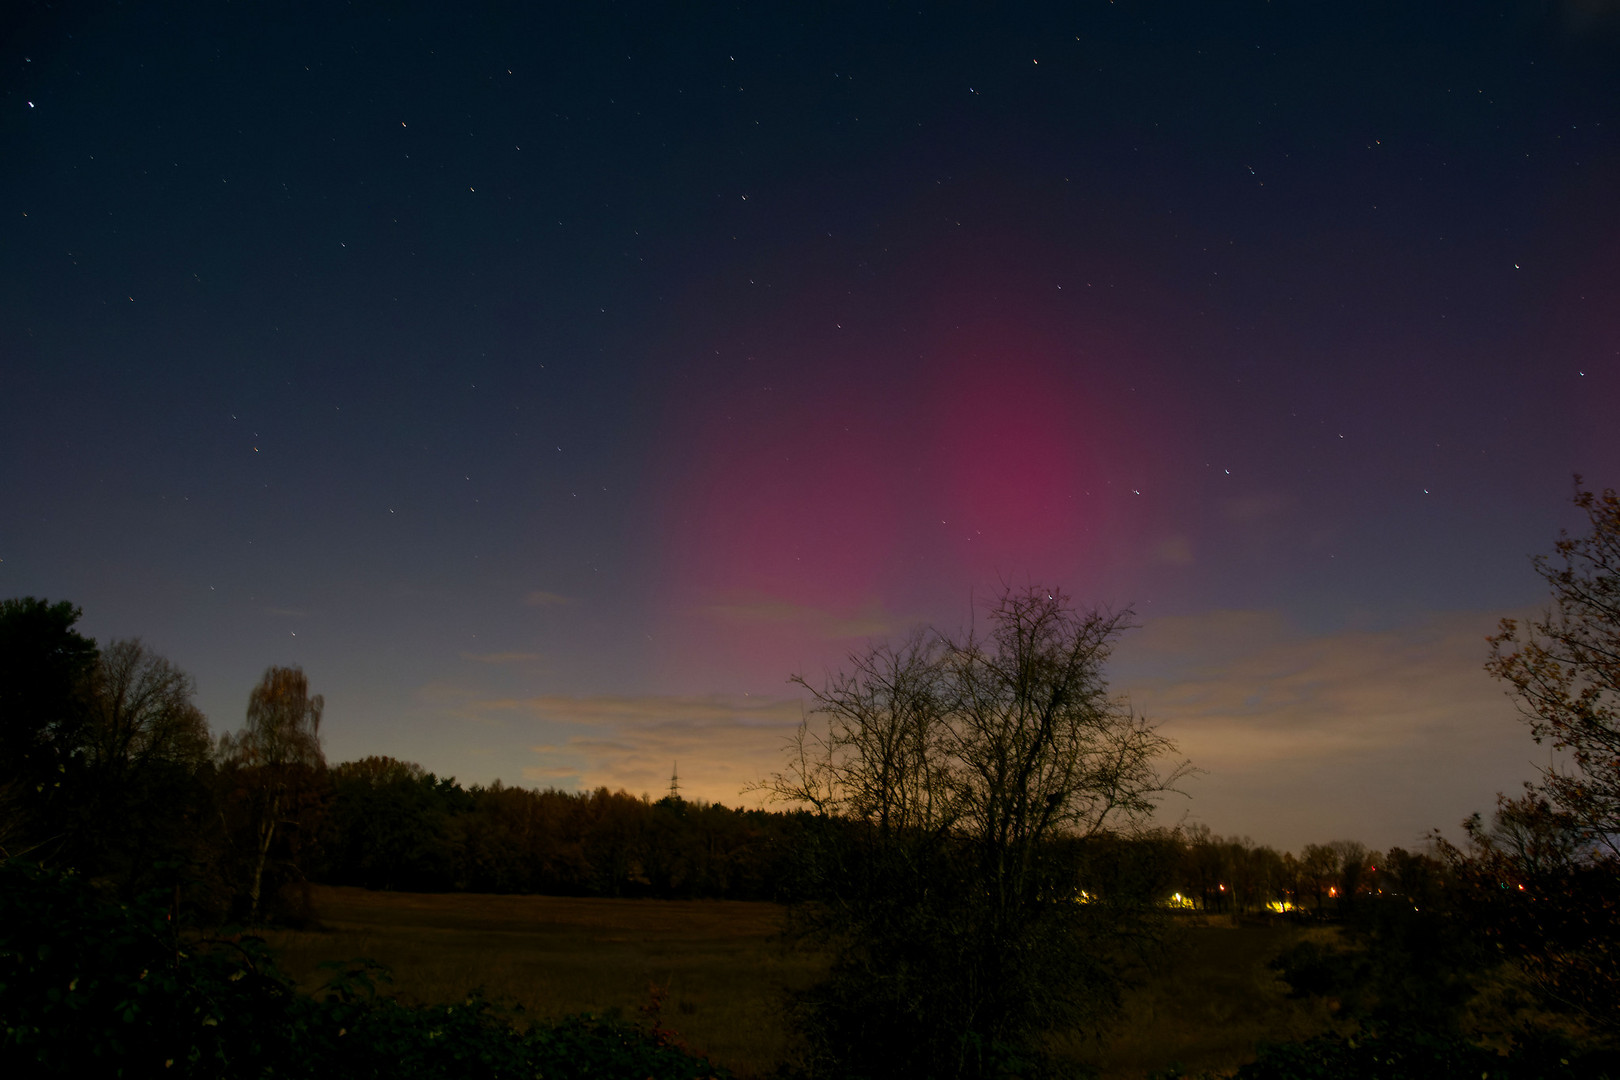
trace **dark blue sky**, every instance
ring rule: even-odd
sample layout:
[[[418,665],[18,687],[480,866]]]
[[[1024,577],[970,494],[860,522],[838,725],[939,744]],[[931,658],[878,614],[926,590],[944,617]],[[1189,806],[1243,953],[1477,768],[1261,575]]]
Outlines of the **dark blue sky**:
[[[1451,823],[1529,773],[1533,749],[1480,667],[1493,621],[1541,599],[1527,559],[1570,525],[1571,473],[1619,484],[1620,28],[1613,4],[1587,2],[1405,5],[1110,3],[976,7],[592,5],[559,14],[536,5],[20,5],[0,21],[0,593],[74,600],[98,639],[139,635],[197,677],[200,703],[219,731],[237,727],[248,690],[267,664],[300,663],[326,697],[329,757],[390,753],[469,780],[660,788],[676,755],[690,792],[734,802],[799,713],[784,680],[920,620],[956,627],[999,581],[1056,583],[1087,604],[1134,605],[1144,627],[1121,645],[1115,681],[1208,771],[1174,812],[1287,846],[1347,833],[1387,845]]]

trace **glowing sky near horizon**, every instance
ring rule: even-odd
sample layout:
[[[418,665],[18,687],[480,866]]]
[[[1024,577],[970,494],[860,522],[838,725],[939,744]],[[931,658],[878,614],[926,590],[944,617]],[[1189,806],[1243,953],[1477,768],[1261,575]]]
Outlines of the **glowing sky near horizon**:
[[[822,677],[851,650],[927,622],[954,631],[1003,585],[1053,584],[1079,601],[1137,613],[1112,667],[1116,684],[1206,771],[1166,813],[1287,847],[1348,835],[1382,847],[1449,826],[1545,765],[1482,668],[1486,633],[1542,598],[1527,559],[1572,526],[1570,475],[1620,486],[1620,22],[1592,3],[1359,12],[1120,2],[964,12],[847,6],[699,14],[675,6],[472,14],[416,2],[379,14],[312,9],[280,16],[180,2],[11,14],[0,43],[0,588],[78,603],[98,639],[138,635],[198,678],[199,702],[219,732],[239,726],[247,691],[267,664],[300,663],[326,698],[329,757],[393,754],[465,780],[662,790],[676,761],[687,793],[731,802],[773,765],[803,706],[787,676]]]

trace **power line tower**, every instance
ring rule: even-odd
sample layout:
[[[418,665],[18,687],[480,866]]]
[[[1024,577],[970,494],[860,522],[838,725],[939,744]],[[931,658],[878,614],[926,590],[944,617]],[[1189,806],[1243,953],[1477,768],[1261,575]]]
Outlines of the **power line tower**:
[[[672,763],[672,772],[669,785],[669,797],[676,800],[680,800],[680,788],[678,778],[677,763]]]

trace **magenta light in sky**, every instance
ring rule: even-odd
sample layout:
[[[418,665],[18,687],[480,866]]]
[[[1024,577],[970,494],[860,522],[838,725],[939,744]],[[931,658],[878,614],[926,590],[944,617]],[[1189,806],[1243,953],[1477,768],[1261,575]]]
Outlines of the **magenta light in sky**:
[[[1117,606],[1132,598],[1111,595],[1167,506],[1167,459],[1181,453],[1181,411],[1165,392],[1148,393],[1140,353],[1101,329],[1080,303],[1030,273],[997,273],[994,293],[964,286],[960,268],[922,267],[879,320],[819,318],[798,302],[759,317],[711,368],[716,387],[672,418],[667,478],[658,503],[662,676],[695,691],[716,676],[726,685],[779,689],[787,674],[838,659],[853,640],[901,632],[914,622],[966,616],[970,593],[1017,580],[1056,583]],[[1030,261],[984,256],[986,267]]]

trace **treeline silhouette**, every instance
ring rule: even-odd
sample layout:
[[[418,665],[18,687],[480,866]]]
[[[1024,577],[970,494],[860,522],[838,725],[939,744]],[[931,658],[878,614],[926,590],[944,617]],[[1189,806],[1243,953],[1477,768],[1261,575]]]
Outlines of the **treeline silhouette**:
[[[827,827],[809,813],[734,808],[670,794],[656,800],[619,791],[569,792],[494,785],[465,787],[413,764],[384,756],[335,765],[326,773],[317,845],[311,853],[309,876],[320,883],[390,890],[792,901],[812,887],[802,876],[802,851],[813,831]],[[1221,914],[1337,916],[1368,895],[1432,895],[1444,869],[1432,856],[1393,848],[1387,857],[1351,840],[1307,846],[1299,856],[1195,826],[1132,837],[1097,837],[1077,842],[1078,890],[1090,896],[1123,890],[1164,905]]]
[[[379,756],[329,768],[324,779],[324,814],[310,868],[311,876],[324,883],[390,890],[531,893],[582,896],[782,900],[793,893],[792,855],[795,836],[808,826],[805,816],[734,808],[670,795],[655,801],[620,791],[571,792],[507,786],[500,782],[464,788],[452,778],[441,779],[417,765]]]
[[[192,678],[135,639],[100,645],[73,629],[81,612],[69,603],[23,598],[0,602],[0,854],[74,870],[120,900],[162,890],[178,916],[195,923],[309,918],[307,885],[318,881],[399,890],[553,893],[582,896],[781,898],[791,889],[788,857],[799,823],[790,815],[741,810],[671,798],[653,802],[621,792],[568,793],[494,785],[466,787],[411,764],[377,756],[328,768],[319,747],[322,701],[298,669],[271,667],[250,695],[246,725],[216,743],[194,703]]]
[[[832,981],[798,1003],[822,1010],[822,1028],[844,1048],[827,1062],[886,1062],[902,1020],[924,1049],[951,1014],[952,949],[971,945],[983,971],[1027,972],[1030,957],[1069,943],[1110,972],[1170,940],[1163,932],[1175,911],[1248,919],[1334,921],[1338,933],[1291,947],[1274,965],[1298,994],[1330,997],[1363,1024],[1361,1037],[1300,1047],[1264,1053],[1242,1076],[1373,1075],[1349,1063],[1434,1052],[1471,1070],[1482,1049],[1460,1018],[1494,980],[1522,980],[1534,1001],[1573,1026],[1514,1028],[1516,1075],[1552,1075],[1542,1064],[1578,1060],[1566,1034],[1589,1041],[1581,1068],[1618,1071],[1610,1057],[1618,986],[1613,945],[1620,919],[1609,817],[1609,789],[1537,787],[1468,823],[1466,849],[1432,838],[1426,851],[1374,851],[1353,840],[1308,845],[1296,855],[1196,826],[1059,832],[1038,839],[1027,887],[1037,918],[1026,941],[996,938],[982,879],[987,847],[965,833],[912,822],[881,798],[862,812],[744,809],[680,797],[461,784],[409,762],[375,756],[328,766],[319,746],[323,703],[297,668],[270,667],[250,693],[243,727],[216,741],[194,703],[192,678],[135,639],[100,645],[73,629],[81,613],[69,603],[28,598],[0,601],[0,898],[18,912],[34,911],[47,893],[78,913],[63,923],[19,915],[0,935],[0,995],[48,1057],[72,1043],[73,1016],[55,1013],[64,943],[122,936],[135,954],[167,955],[164,979],[179,1006],[257,971],[258,958],[234,959],[240,938],[223,936],[200,968],[188,960],[175,928],[312,920],[311,883],[421,892],[529,893],[632,898],[763,900],[861,913],[865,945],[840,957]],[[303,1019],[284,982],[269,976],[257,1005],[291,1048],[336,1013]],[[1016,1031],[961,1043],[978,1057],[952,1075],[1000,1075],[1034,1043]],[[442,1027],[432,1015],[357,1006],[344,989],[331,1005],[430,1044]],[[475,1012],[469,1035],[529,1063],[538,1051]],[[110,986],[147,977],[105,951],[79,949]],[[976,676],[984,654],[961,645],[951,659]],[[875,997],[901,968],[911,971],[904,996]],[[934,1075],[915,1053],[889,1075]],[[1143,733],[1129,713],[1096,711],[1127,733]],[[134,910],[157,911],[152,930],[121,922]],[[1604,534],[1620,536],[1620,504],[1607,496],[1613,522]],[[1080,990],[1113,987],[1102,970]],[[627,1037],[614,1028],[602,1036],[619,1049]],[[1312,1074],[1310,1061],[1351,1070]],[[168,1040],[173,1025],[164,1018],[152,1030]],[[1094,1013],[1117,1007],[1116,990]]]
[[[847,827],[803,811],[744,809],[669,794],[657,799],[604,788],[582,793],[493,784],[466,786],[411,763],[377,755],[328,767],[319,751],[320,702],[295,668],[271,668],[249,697],[252,722],[216,743],[192,699],[192,678],[135,639],[101,646],[73,629],[81,613],[69,603],[23,598],[0,603],[0,848],[6,855],[77,870],[123,900],[159,888],[187,921],[214,923],[257,916],[296,921],[310,917],[307,886],[314,882],[377,889],[792,902],[815,893],[803,852],[818,845],[817,831]],[[1392,851],[1386,860],[1353,841],[1310,846],[1296,856],[1196,827],[1072,840],[1077,894],[1118,896],[1215,913],[1336,915],[1362,895],[1428,888],[1440,864],[1425,856]]]
[[[727,1071],[688,1051],[662,1026],[583,1016],[517,1026],[477,994],[452,1006],[407,1004],[375,992],[382,971],[361,960],[332,972],[323,992],[303,995],[277,967],[261,939],[219,926],[232,921],[308,919],[308,871],[319,866],[328,836],[361,874],[431,873],[443,823],[459,822],[475,867],[497,861],[508,831],[545,827],[502,788],[464,790],[393,762],[326,768],[317,738],[323,703],[297,668],[270,668],[250,694],[244,727],[216,742],[194,703],[191,677],[134,639],[99,645],[73,629],[81,613],[71,604],[24,598],[0,602],[0,1019],[0,1074],[11,1076],[222,1076],[458,1078],[647,1076],[659,1080],[725,1079]]]

